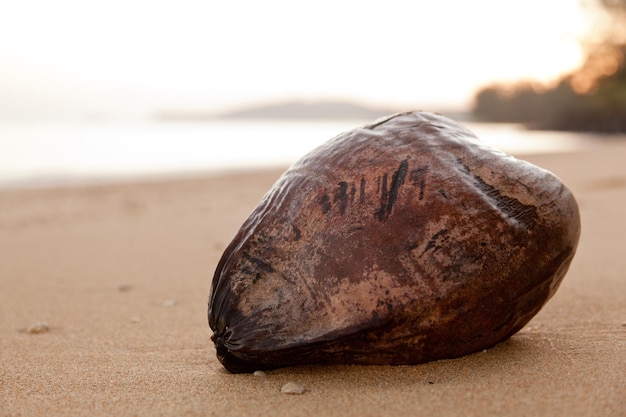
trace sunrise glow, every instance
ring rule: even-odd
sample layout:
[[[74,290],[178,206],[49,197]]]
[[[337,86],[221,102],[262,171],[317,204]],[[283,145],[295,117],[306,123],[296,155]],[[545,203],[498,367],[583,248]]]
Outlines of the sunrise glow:
[[[345,98],[369,103],[457,107],[468,106],[477,87],[496,80],[535,79],[548,82],[580,65],[582,57],[578,42],[586,29],[586,20],[576,0],[534,0],[514,5],[494,0],[439,2],[375,2],[326,0],[304,5],[284,0],[251,2],[113,0],[90,2],[75,0],[6,0],[0,6],[0,114],[59,112],[96,113],[147,113],[162,109],[213,109],[236,106],[244,103],[285,98]]]

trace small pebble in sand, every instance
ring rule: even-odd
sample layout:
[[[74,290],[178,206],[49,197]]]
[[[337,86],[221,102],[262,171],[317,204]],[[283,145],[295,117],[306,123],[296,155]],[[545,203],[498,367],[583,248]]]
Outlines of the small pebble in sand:
[[[37,334],[44,333],[49,331],[49,327],[46,323],[40,322],[36,322],[27,327],[27,333],[32,334]]]
[[[164,301],[163,304],[164,307],[171,307],[176,306],[177,302],[175,299],[168,299]]]
[[[265,377],[267,376],[266,372],[258,370],[254,372],[253,375],[257,377]]]
[[[291,394],[298,395],[302,394],[306,392],[306,388],[303,386],[293,382],[289,382],[282,386],[281,392],[285,394]]]
[[[133,323],[140,323],[142,321],[140,317],[136,316],[132,317],[131,316],[130,322]]]
[[[118,286],[118,291],[122,292],[126,292],[131,290],[133,288],[132,285],[128,284],[122,284]]]

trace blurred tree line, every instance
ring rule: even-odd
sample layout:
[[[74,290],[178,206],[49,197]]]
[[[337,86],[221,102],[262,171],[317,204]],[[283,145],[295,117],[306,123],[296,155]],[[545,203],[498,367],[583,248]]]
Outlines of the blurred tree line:
[[[497,122],[522,123],[532,128],[544,129],[607,132],[626,132],[626,0],[583,0],[584,4],[593,20],[594,32],[582,43],[586,56],[582,66],[573,72],[562,77],[556,85],[548,87],[535,82],[522,82],[511,85],[490,85],[483,88],[476,94],[472,111],[475,118],[480,121]]]

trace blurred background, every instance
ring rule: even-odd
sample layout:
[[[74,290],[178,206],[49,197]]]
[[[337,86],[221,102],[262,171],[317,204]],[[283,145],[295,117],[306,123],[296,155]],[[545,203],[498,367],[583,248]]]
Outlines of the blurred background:
[[[341,132],[390,113],[408,110],[437,111],[461,121],[487,142],[513,153],[566,151],[580,149],[608,137],[620,137],[626,130],[626,0],[531,0],[521,3],[486,0],[437,2],[322,0],[308,4],[283,0],[220,2],[209,0],[0,0],[0,187],[11,187],[191,174],[289,164],[309,150]]]

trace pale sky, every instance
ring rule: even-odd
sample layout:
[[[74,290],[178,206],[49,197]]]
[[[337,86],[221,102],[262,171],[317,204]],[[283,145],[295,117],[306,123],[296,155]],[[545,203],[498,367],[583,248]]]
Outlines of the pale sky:
[[[582,56],[577,42],[589,25],[576,0],[528,0],[521,2],[494,0],[403,1],[399,0],[361,1],[321,0],[302,2],[291,0],[0,0],[0,117],[108,114],[149,114],[156,111],[182,109],[214,111],[245,104],[286,99],[312,99],[335,98],[426,110],[468,106],[477,88],[495,80],[539,79],[547,82],[578,66]]]

